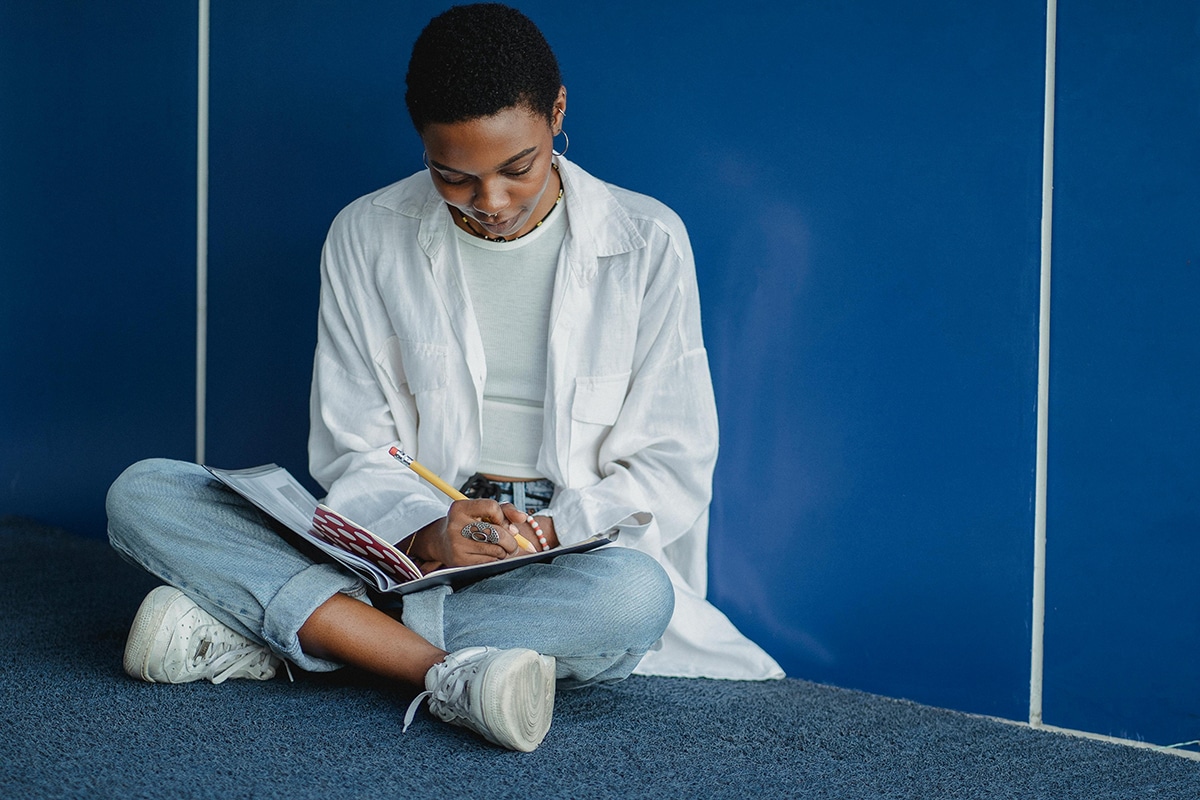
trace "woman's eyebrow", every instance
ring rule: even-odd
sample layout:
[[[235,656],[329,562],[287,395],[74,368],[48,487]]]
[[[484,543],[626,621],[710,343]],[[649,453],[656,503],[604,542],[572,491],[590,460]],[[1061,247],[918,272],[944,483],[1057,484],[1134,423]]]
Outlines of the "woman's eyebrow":
[[[532,146],[511,157],[495,167],[493,171],[499,171],[509,166],[537,150],[537,146]],[[445,171],[454,172],[460,174],[468,174],[449,166],[442,164],[430,158],[430,164],[439,169]]]

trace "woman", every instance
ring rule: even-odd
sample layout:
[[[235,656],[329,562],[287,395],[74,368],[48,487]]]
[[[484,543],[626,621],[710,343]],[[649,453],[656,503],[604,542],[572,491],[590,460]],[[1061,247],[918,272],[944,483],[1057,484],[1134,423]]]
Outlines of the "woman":
[[[746,678],[779,677],[779,667],[704,600],[707,513],[717,434],[689,242],[679,218],[654,200],[601,183],[553,152],[566,115],[566,94],[553,53],[534,24],[514,9],[484,3],[454,8],[434,19],[417,40],[408,68],[406,103],[425,150],[426,170],[350,204],[334,221],[323,252],[321,301],[311,403],[310,468],[328,492],[325,503],[387,538],[429,569],[503,559],[519,551],[518,537],[546,549],[616,528],[620,544],[518,569],[459,590],[433,589],[399,598],[370,593],[359,578],[290,546],[269,521],[194,465],[156,460],[133,465],[109,494],[110,538],[117,549],[173,586],[155,589],[138,610],[126,649],[125,668],[134,677],[159,682],[272,676],[280,658],[312,671],[350,664],[425,688],[409,711],[427,698],[431,713],[512,749],[532,751],[550,726],[555,689],[623,679],[635,669],[652,674]],[[398,445],[473,497],[447,505],[438,492],[390,459],[390,445]]]

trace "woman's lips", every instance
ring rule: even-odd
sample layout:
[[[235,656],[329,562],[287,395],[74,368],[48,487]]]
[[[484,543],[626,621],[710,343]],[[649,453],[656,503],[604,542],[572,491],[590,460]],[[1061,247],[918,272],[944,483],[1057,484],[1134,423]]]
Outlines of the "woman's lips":
[[[482,227],[490,233],[494,235],[507,235],[513,232],[519,220],[519,217],[513,217],[506,220],[495,222],[488,222],[484,220],[477,220]]]
[[[481,228],[487,231],[488,235],[497,236],[510,236],[516,233],[517,229],[521,227],[521,217],[520,213],[511,217],[497,221],[486,216],[481,219],[479,213],[473,213],[471,215],[475,222],[478,222]]]

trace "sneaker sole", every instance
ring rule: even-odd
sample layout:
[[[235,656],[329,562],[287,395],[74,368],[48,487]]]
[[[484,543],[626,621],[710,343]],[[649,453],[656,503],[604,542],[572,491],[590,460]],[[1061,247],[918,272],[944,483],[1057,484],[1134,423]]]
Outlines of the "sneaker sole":
[[[133,678],[152,683],[160,682],[151,676],[148,661],[157,637],[162,635],[162,623],[172,604],[185,595],[179,590],[169,586],[160,586],[149,593],[140,606],[133,621],[127,641],[123,659],[124,671]]]
[[[484,721],[496,744],[518,751],[531,752],[542,742],[552,722],[556,682],[554,658],[528,650],[513,650],[489,666],[483,678],[481,690],[477,696],[486,698],[481,710]]]

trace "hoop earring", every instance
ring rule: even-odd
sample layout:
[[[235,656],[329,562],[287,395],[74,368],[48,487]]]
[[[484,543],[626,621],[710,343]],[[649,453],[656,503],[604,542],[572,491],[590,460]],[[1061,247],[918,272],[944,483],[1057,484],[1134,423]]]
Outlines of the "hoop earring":
[[[422,156],[422,161],[426,169],[430,169],[430,167],[427,156],[427,151],[423,151]]]
[[[564,137],[564,146],[562,152],[552,149],[552,154],[557,157],[563,157],[569,148],[569,137],[562,128],[559,133]]]
[[[563,150],[561,152],[554,150],[552,144],[552,154],[557,157],[563,156],[567,151],[569,147],[569,138],[561,126],[559,132],[563,135],[565,142]],[[552,112],[556,112],[562,116],[562,122],[565,122],[565,109],[555,105]]]

